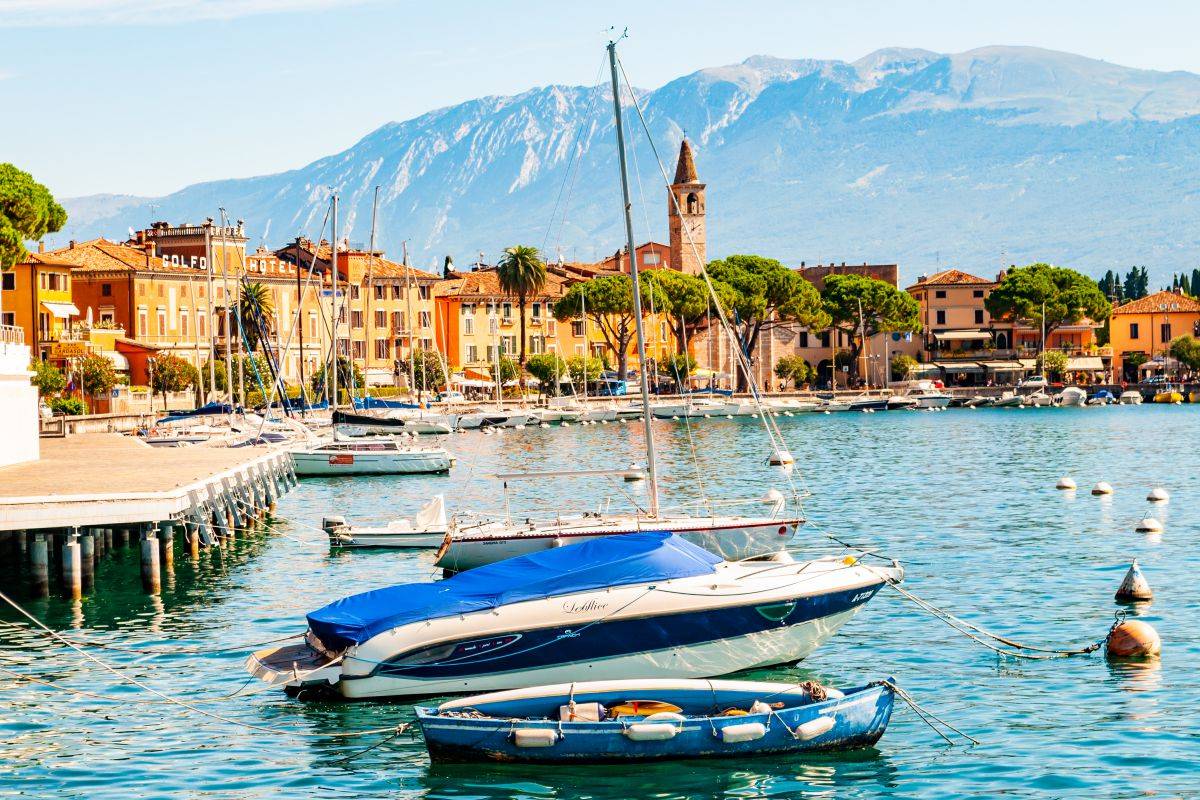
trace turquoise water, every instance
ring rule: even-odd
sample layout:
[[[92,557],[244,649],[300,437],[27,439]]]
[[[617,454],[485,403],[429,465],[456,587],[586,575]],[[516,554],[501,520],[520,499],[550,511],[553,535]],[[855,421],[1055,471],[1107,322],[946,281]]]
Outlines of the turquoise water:
[[[247,683],[239,653],[205,651],[297,633],[306,611],[351,592],[431,576],[431,556],[375,552],[330,554],[317,527],[323,514],[342,513],[355,520],[410,515],[431,493],[445,492],[453,508],[490,509],[502,502],[495,471],[612,466],[639,461],[640,426],[621,425],[460,434],[447,439],[461,460],[452,477],[308,480],[281,502],[274,528],[191,564],[180,552],[160,599],[142,596],[133,548],[101,562],[97,593],[77,605],[57,599],[25,602],[34,614],[78,639],[110,646],[88,652],[158,690],[244,723],[287,729],[288,736],[255,732],[163,703],[27,630],[0,625],[0,667],[106,696],[98,700],[0,677],[0,794],[36,797],[281,797],[304,796],[470,798],[1024,797],[1171,797],[1200,795],[1197,711],[1200,699],[1200,616],[1196,590],[1200,407],[1009,409],[796,416],[778,420],[812,495],[804,505],[810,521],[794,543],[801,555],[840,551],[821,531],[876,548],[906,564],[908,589],[985,627],[1034,644],[1081,645],[1103,637],[1117,608],[1111,598],[1131,558],[1138,557],[1157,595],[1152,605],[1136,611],[1163,634],[1164,658],[1149,665],[1111,665],[1100,655],[1052,661],[1014,661],[982,649],[887,590],[801,666],[755,675],[848,684],[892,674],[925,706],[983,743],[950,748],[904,708],[875,748],[850,754],[612,767],[430,766],[419,739],[334,736],[387,726],[412,717],[406,704],[302,703]],[[766,437],[754,420],[705,420],[689,429],[677,422],[656,422],[667,491],[674,498],[696,497],[698,480],[716,497],[754,496],[787,483],[764,463]],[[642,490],[596,478],[515,486],[512,506],[557,510]],[[1154,485],[1171,491],[1171,504],[1155,509],[1166,531],[1154,539],[1133,531]],[[1052,488],[1060,475],[1072,474],[1082,489],[1073,495]],[[1116,487],[1112,498],[1093,498],[1086,489],[1101,479]],[[167,648],[165,655],[130,654],[113,648]],[[19,578],[10,571],[0,577],[10,594]]]

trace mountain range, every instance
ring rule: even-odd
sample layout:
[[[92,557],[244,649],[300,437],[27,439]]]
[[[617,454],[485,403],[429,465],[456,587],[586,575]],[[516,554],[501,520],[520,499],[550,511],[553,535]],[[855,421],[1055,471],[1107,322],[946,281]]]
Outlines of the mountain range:
[[[1005,264],[1046,260],[1095,274],[1136,264],[1149,265],[1155,285],[1200,262],[1197,234],[1200,164],[1200,74],[1132,69],[1071,54],[1026,47],[987,47],[953,55],[894,47],[851,62],[753,57],[735,65],[700,70],[653,90],[632,90],[645,113],[649,139],[627,104],[636,239],[666,240],[666,193],[651,142],[670,173],[681,137],[690,139],[707,193],[709,258],[740,251],[770,255],[790,264],[838,261],[900,264],[903,282],[950,265],[991,276]],[[341,235],[360,243],[368,239],[374,187],[380,187],[378,241],[394,256],[407,239],[414,264],[433,266],[449,253],[461,267],[482,257],[490,263],[504,247],[520,242],[542,247],[548,257],[591,262],[616,251],[623,239],[611,96],[608,88],[552,85],[505,97],[484,97],[379,127],[345,150],[284,173],[200,183],[160,198],[101,195],[64,200],[71,219],[57,242],[100,235],[118,238],[155,220],[197,222],[223,206],[246,222],[252,241],[277,246],[301,234],[315,238],[325,215],[329,186],[341,192]]]

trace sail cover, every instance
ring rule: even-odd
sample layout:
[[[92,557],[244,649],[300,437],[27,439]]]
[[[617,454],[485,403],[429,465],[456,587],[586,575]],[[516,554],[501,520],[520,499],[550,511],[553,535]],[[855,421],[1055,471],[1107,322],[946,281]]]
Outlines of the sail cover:
[[[492,609],[501,605],[607,587],[711,574],[721,558],[670,533],[657,532],[615,535],[501,561],[464,572],[441,582],[403,584],[346,597],[307,615],[310,630],[332,651],[364,642],[385,631],[414,622]]]

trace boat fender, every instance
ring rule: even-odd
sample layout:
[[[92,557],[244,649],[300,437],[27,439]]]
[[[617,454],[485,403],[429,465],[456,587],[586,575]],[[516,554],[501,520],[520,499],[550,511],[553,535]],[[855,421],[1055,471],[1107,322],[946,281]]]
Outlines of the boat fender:
[[[630,724],[624,731],[627,737],[634,741],[662,741],[674,738],[680,730],[680,724],[686,719],[680,714],[669,712],[660,712],[648,716],[643,721]]]
[[[835,724],[835,718],[822,715],[798,726],[795,730],[794,737],[799,740],[806,741],[813,739],[831,730]]]
[[[579,703],[572,702],[559,706],[559,720],[565,722],[597,722],[606,718],[608,711],[603,705],[597,702]]]
[[[518,729],[513,730],[512,734],[513,742],[517,747],[532,748],[551,747],[557,743],[559,736],[556,730],[547,728],[529,729]]]
[[[736,724],[727,725],[720,729],[720,735],[723,743],[736,743],[752,741],[763,738],[768,730],[762,722],[748,722]]]
[[[755,700],[750,707],[749,712],[751,714],[769,714],[773,708],[770,705],[760,700]]]

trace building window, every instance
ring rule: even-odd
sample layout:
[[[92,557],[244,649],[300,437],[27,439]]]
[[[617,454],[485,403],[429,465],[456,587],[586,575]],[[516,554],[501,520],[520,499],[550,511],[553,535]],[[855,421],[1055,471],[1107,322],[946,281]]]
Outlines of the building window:
[[[8,291],[15,291],[15,273],[9,271],[3,272],[3,280],[2,289]]]
[[[148,332],[148,310],[144,307],[140,307],[138,310],[137,334],[140,336],[146,336]]]
[[[183,308],[180,312],[180,318],[179,331],[181,337],[186,338],[189,333],[189,309]]]
[[[975,324],[984,324],[984,311],[977,308],[974,312]]]
[[[576,320],[571,322],[571,334],[573,337],[580,338],[584,336],[584,322],[581,320]]]
[[[478,362],[479,358],[478,347],[477,345],[467,345],[467,363],[473,363]]]
[[[946,299],[946,290],[935,290],[935,299]]]
[[[399,283],[394,283],[391,285],[392,291],[392,295],[393,299],[401,299],[401,288]]]
[[[517,341],[515,336],[506,336],[501,337],[502,355],[515,355],[517,352]]]
[[[358,285],[352,284],[350,288],[351,292],[351,299],[359,299],[360,295],[360,288]]]
[[[1130,323],[1129,328],[1129,339],[1134,340],[1139,339],[1139,323]]]
[[[531,305],[531,319],[536,322],[541,320],[541,304],[536,302]]]
[[[353,358],[360,359],[365,358],[365,342],[358,340],[354,340],[352,343],[352,350]]]
[[[536,335],[534,336],[530,336],[529,344],[530,352],[533,354],[541,354],[545,352],[545,336]]]
[[[829,331],[823,331],[816,334],[820,347],[825,348],[830,348],[831,337]]]
[[[309,336],[315,339],[318,335],[317,316],[316,312],[310,311],[308,316],[309,328]]]
[[[946,324],[946,312],[943,310],[936,310],[936,323],[940,325]]]
[[[1170,341],[1172,337],[1171,330],[1171,323],[1162,323],[1160,326],[1160,341],[1165,344]]]
[[[431,327],[431,314],[427,311],[419,311],[419,319],[420,327],[423,329]]]
[[[101,296],[108,297],[112,296],[112,283],[102,283],[101,286]]]
[[[576,356],[584,356],[584,345],[580,344],[576,344],[574,347],[574,351]]]
[[[0,316],[0,324],[8,326],[15,326],[15,316],[13,312],[2,312],[2,316]]]
[[[392,311],[392,327],[394,331],[400,331],[404,329],[404,312],[396,311]]]
[[[382,300],[386,298],[386,291],[387,287],[383,284],[376,284],[374,287],[374,293],[375,299]]]
[[[556,320],[551,317],[547,319],[547,335],[551,337],[556,336]]]
[[[384,310],[376,310],[374,315],[375,321],[375,326],[379,328],[383,328],[387,326],[387,312]]]
[[[428,300],[430,297],[430,287],[427,285],[422,285],[418,287],[419,297],[423,300]]]
[[[102,325],[113,325],[115,322],[115,315],[113,309],[101,309],[99,313],[99,323]]]
[[[984,298],[984,290],[980,289],[973,290],[973,298]]]
[[[351,315],[351,323],[353,328],[363,328],[363,315],[361,310],[352,310]]]
[[[511,321],[512,317],[512,304],[507,302],[502,304],[502,311],[501,315],[506,322]]]
[[[386,339],[377,339],[375,343],[375,359],[386,359],[390,358],[390,342]]]
[[[474,317],[469,315],[463,317],[463,331],[464,335],[474,335]]]
[[[656,252],[647,252],[642,255],[643,264],[650,266],[657,265],[661,262],[660,255]]]
[[[157,287],[157,293],[158,297],[164,297],[164,285],[160,282]]]
[[[206,318],[206,313],[201,310],[197,310],[197,333],[200,338],[204,338],[207,337]],[[104,315],[102,312],[101,319],[103,320]]]
[[[489,317],[489,334],[496,334],[498,331],[498,320],[494,317]]]
[[[806,331],[800,331],[798,338],[798,347],[802,349],[809,347],[809,333]]]
[[[421,338],[421,348],[428,351],[433,349],[433,340],[429,338]]]

